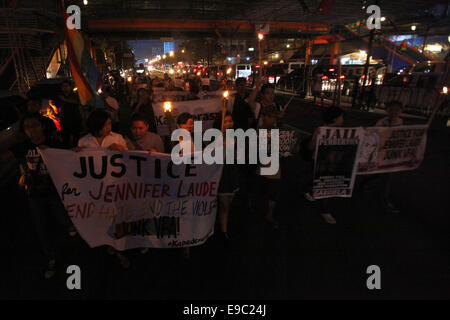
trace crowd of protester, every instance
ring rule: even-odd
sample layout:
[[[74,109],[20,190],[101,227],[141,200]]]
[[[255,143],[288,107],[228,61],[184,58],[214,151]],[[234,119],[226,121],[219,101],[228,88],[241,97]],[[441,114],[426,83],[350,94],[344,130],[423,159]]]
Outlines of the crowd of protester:
[[[165,143],[163,137],[158,135],[152,103],[152,98],[155,91],[175,91],[175,82],[166,74],[163,79],[137,78],[133,81],[125,81],[116,87],[106,86],[102,93],[104,107],[95,109],[81,105],[70,81],[62,81],[61,92],[54,104],[61,110],[60,119],[61,131],[57,132],[54,122],[40,114],[41,105],[39,100],[31,99],[27,101],[26,112],[20,121],[20,128],[27,138],[24,143],[14,146],[12,150],[19,162],[22,175],[19,182],[27,194],[29,209],[43,253],[47,261],[45,273],[45,278],[51,278],[56,272],[55,234],[50,228],[50,220],[56,220],[72,236],[78,235],[68,216],[49,175],[37,148],[56,148],[71,149],[76,152],[86,148],[103,148],[120,151],[127,150],[143,150],[152,153],[170,153],[173,144]],[[270,176],[261,175],[261,165],[239,165],[225,164],[218,190],[217,235],[225,243],[230,240],[229,229],[229,221],[232,217],[232,203],[237,193],[248,200],[249,207],[261,211],[261,217],[273,231],[279,228],[275,209],[280,199],[282,168]],[[272,129],[281,127],[284,108],[275,101],[274,86],[256,81],[254,88],[248,93],[245,78],[237,78],[232,88],[226,81],[221,85],[224,89],[235,89],[235,94],[230,97],[231,110],[226,113],[223,122],[221,113],[217,114],[215,126],[219,129]],[[316,200],[311,196],[313,161],[313,154],[317,129],[312,136],[297,143],[293,151],[301,156],[301,163],[311,175],[310,182],[300,187],[305,197],[319,206],[323,217],[326,223],[336,224],[328,200]],[[183,79],[180,91],[186,91],[189,100],[200,99],[200,94],[205,88],[200,79]],[[403,124],[399,116],[401,104],[394,102],[387,106],[388,117],[381,120],[377,125],[390,126]],[[330,107],[323,114],[323,124],[329,126],[341,126],[343,122],[344,112],[337,107]],[[193,135],[194,119],[193,114],[183,113],[177,116],[176,127],[188,130]],[[111,247],[107,247],[108,253],[116,255],[123,268],[127,268],[131,265],[126,252],[119,252]],[[121,130],[122,110],[126,106],[130,111],[130,119],[126,125],[126,130]],[[393,207],[389,199],[389,180],[387,175],[385,198],[387,205]],[[189,248],[183,248],[182,255],[189,260],[190,252]],[[235,142],[223,140],[223,144],[233,148]],[[185,150],[182,144],[194,142],[180,140],[181,149]],[[147,254],[149,248],[142,248],[140,253]]]

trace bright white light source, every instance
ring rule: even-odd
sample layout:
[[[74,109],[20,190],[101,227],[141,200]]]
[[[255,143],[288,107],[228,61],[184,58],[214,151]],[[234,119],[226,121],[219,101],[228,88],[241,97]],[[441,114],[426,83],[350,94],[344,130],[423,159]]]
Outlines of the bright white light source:
[[[83,1],[84,5],[88,5],[88,0],[85,0]]]
[[[164,103],[164,111],[167,112],[171,112],[172,107],[171,106],[171,102],[169,101],[165,102]]]
[[[426,51],[436,52],[440,52],[442,50],[442,46],[438,44],[433,44],[435,45],[427,45],[425,48]]]
[[[251,52],[255,50],[254,49],[253,47],[249,47],[251,48],[247,48],[249,49],[247,50]]]
[[[381,19],[381,22],[383,22],[387,19],[385,17],[381,17],[380,21]]]
[[[264,35],[262,33],[258,33],[258,38],[259,40],[263,40],[264,39]]]
[[[416,30],[416,26],[414,25],[412,25],[411,28],[412,31],[415,31]]]

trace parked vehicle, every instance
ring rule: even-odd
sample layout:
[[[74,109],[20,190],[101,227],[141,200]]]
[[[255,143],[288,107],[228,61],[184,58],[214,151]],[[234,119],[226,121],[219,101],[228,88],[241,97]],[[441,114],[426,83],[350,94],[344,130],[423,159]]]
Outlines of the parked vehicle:
[[[252,68],[251,64],[237,64],[236,67],[236,73],[235,71],[236,78],[242,77],[245,78],[249,77],[252,73]]]
[[[272,66],[268,67],[265,73],[269,83],[274,84],[278,82],[281,77],[285,76],[288,72],[288,65],[286,64],[273,64]]]
[[[301,68],[304,67],[305,64],[304,61],[290,61],[292,62],[288,62],[288,68],[287,70],[289,74],[292,72]]]

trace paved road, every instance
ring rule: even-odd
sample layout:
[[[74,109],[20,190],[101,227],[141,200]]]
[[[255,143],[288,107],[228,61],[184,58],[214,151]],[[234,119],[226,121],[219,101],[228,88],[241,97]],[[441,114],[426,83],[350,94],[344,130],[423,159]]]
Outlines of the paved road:
[[[72,238],[64,234],[57,235],[62,252],[56,276],[50,280],[43,280],[43,262],[23,196],[13,185],[2,192],[4,207],[0,216],[0,247],[4,257],[0,266],[1,277],[0,298],[63,299],[235,299],[243,298],[260,299],[437,299],[450,298],[450,223],[448,203],[450,151],[449,147],[450,129],[430,131],[425,159],[420,169],[393,174],[393,196],[402,211],[396,215],[383,212],[378,199],[381,188],[379,179],[365,181],[358,179],[353,198],[333,200],[331,206],[338,223],[334,226],[324,224],[315,205],[303,199],[299,191],[299,185],[302,180],[302,170],[299,159],[293,158],[283,164],[283,168],[282,200],[276,211],[281,225],[278,232],[271,230],[264,224],[261,214],[249,210],[243,197],[238,197],[233,205],[230,231],[233,240],[228,247],[215,237],[210,238],[204,246],[192,248],[192,259],[184,261],[179,250],[152,249],[147,255],[142,255],[136,250],[129,252],[132,264],[130,270],[122,270],[115,258],[108,256],[103,248],[89,249],[81,238]],[[310,109],[295,101],[287,112],[287,123],[305,131],[311,131],[318,118],[317,108]],[[72,264],[80,265],[82,272],[82,291],[67,291],[65,268]],[[382,290],[370,291],[366,288],[366,267],[374,264],[380,266],[382,273]],[[348,111],[346,118],[346,125],[370,125],[380,118],[380,114]],[[418,119],[408,119],[407,123],[416,123]]]

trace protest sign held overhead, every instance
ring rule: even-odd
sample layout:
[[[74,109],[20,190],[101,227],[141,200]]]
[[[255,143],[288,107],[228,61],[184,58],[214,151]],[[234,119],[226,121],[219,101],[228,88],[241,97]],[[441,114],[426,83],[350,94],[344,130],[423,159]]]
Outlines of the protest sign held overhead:
[[[399,171],[415,169],[419,166],[423,159],[426,145],[427,129],[427,125],[417,125],[413,126],[385,127],[379,127],[365,128],[364,137],[358,159],[358,174],[367,174]]]
[[[188,112],[193,116],[195,121],[202,121],[202,125],[204,130],[212,128],[213,124],[218,112],[221,110],[222,102],[222,98],[215,98],[211,99],[206,99],[187,101],[180,101],[172,102],[172,107],[180,114],[184,112]],[[162,102],[152,104],[156,120],[158,134],[162,136],[169,136],[169,130],[166,117],[164,113],[164,103]],[[174,120],[176,123],[176,116],[174,116]]]
[[[217,191],[222,169],[222,165],[173,165],[169,155],[127,151],[121,152],[102,150],[87,150],[76,153],[71,151],[56,149],[46,149],[40,151],[56,188],[69,216],[83,239],[92,247],[103,245],[109,245],[119,250],[123,250],[141,247],[170,248],[199,245],[205,242],[213,232],[217,205]]]
[[[313,182],[313,195],[316,199],[332,197],[351,197],[356,173],[357,156],[359,151],[359,147],[363,134],[363,128],[358,128],[320,127],[317,139],[315,154]]]

